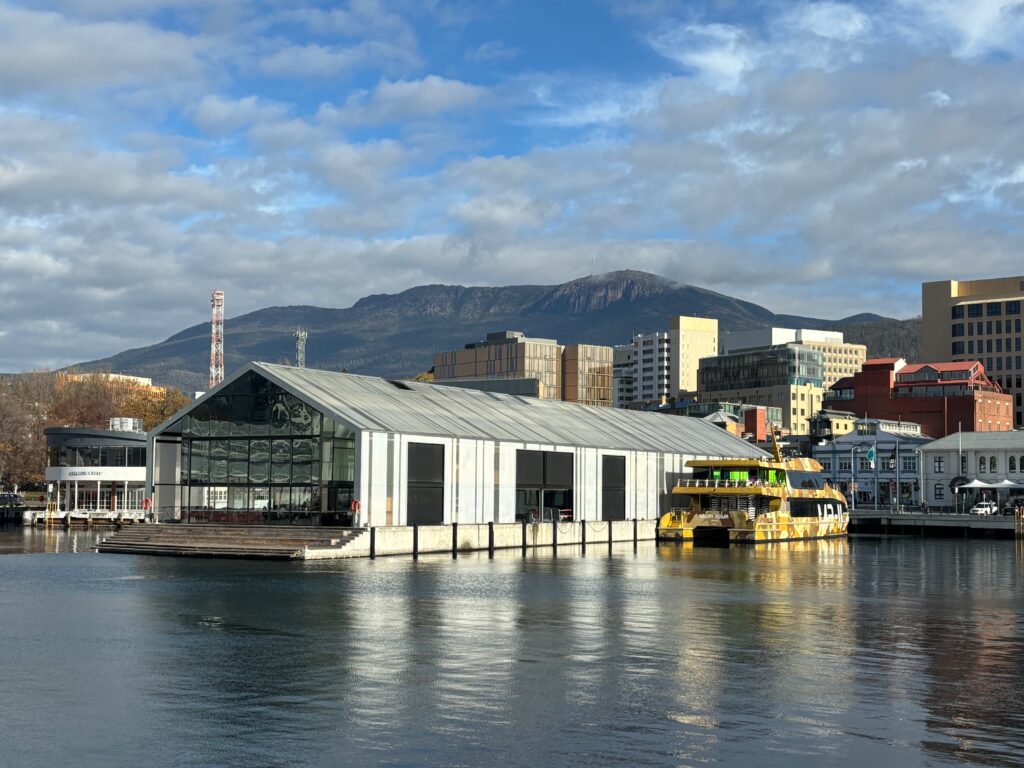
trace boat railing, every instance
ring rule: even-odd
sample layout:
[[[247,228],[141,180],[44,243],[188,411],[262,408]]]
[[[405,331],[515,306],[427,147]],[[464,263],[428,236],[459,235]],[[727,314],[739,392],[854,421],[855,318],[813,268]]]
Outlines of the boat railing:
[[[737,480],[715,479],[685,479],[677,482],[677,487],[692,488],[778,488],[783,487],[783,483],[779,482],[773,483],[761,480]]]

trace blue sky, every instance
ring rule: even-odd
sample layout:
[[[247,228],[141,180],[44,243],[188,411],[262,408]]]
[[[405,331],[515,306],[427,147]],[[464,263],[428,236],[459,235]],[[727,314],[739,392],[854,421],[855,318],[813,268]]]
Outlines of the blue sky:
[[[226,290],[228,317],[273,304],[347,306],[362,296],[436,282],[470,284],[557,283],[598,270],[641,269],[764,304],[775,311],[834,317],[866,311],[905,317],[918,313],[921,280],[1018,274],[1022,271],[1024,1],[893,0],[867,3],[649,0],[516,2],[376,0],[330,3],[173,0],[0,0],[0,337],[0,371],[55,367],[157,341],[207,316],[210,290]]]

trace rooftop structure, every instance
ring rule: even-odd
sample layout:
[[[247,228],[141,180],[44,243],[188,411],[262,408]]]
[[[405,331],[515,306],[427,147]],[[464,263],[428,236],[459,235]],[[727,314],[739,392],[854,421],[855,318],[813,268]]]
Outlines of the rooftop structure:
[[[721,336],[720,353],[725,354],[750,349],[790,343],[797,343],[822,352],[823,358],[822,379],[824,388],[828,388],[836,381],[859,371],[868,353],[865,345],[845,342],[843,332],[806,329],[796,329],[773,327],[766,327],[743,331],[726,332]]]

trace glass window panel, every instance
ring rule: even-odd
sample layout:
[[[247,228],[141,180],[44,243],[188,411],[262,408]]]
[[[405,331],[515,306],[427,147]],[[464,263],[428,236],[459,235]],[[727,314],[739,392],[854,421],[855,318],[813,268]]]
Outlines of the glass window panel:
[[[297,439],[292,442],[292,460],[295,462],[310,463],[318,458],[318,446],[317,442],[310,438],[305,439]]]
[[[180,476],[183,482],[188,482],[190,469],[188,443],[184,443],[181,448],[180,453]]]
[[[248,488],[230,488],[228,494],[228,508],[235,510],[247,509],[249,507],[248,498]]]
[[[244,439],[242,440],[231,440],[229,446],[229,458],[238,460],[239,459],[248,459],[249,441]]]
[[[310,487],[293,487],[291,491],[290,508],[294,511],[301,511],[306,512],[311,509],[312,497],[312,493]]]
[[[228,475],[228,463],[226,459],[211,459],[209,464],[210,470],[210,482],[215,483],[226,483]]]
[[[313,433],[313,409],[306,404],[292,397],[289,407],[290,430],[292,434],[297,434],[308,435]]]
[[[244,484],[249,482],[248,475],[248,462],[245,460],[230,460],[228,466],[228,480],[233,484]]]
[[[276,463],[272,465],[271,476],[271,483],[286,483],[290,482],[290,471],[291,465],[286,463],[284,464],[278,464]]]
[[[204,437],[209,436],[209,407],[208,403],[200,403],[192,412],[190,416],[191,432],[192,436]]]
[[[256,487],[251,489],[250,494],[250,502],[253,509],[258,510],[265,510],[269,509],[270,493],[270,489],[266,487]]]
[[[297,463],[293,465],[293,471],[292,478],[293,482],[302,483],[309,483],[312,481],[311,464]]]
[[[269,460],[260,461],[252,458],[249,463],[249,481],[255,483],[264,483],[269,482],[270,470],[270,465]]]
[[[270,441],[267,439],[253,439],[250,444],[250,460],[270,461]]]
[[[210,436],[227,436],[229,433],[229,427],[230,415],[226,398],[222,396],[218,396],[210,399]]]
[[[270,502],[271,518],[277,518],[282,517],[280,513],[289,508],[290,504],[290,487],[270,488]]]
[[[210,444],[209,454],[211,459],[226,459],[229,455],[229,441],[225,440],[212,440]]]
[[[270,421],[271,433],[277,435],[284,435],[290,433],[291,407],[294,399],[287,393],[279,389],[275,388],[271,397],[270,412],[269,417]]]
[[[289,440],[274,440],[272,443],[272,461],[275,463],[282,463],[291,461],[291,444]]]
[[[252,397],[245,395],[233,395],[228,398],[228,402],[230,413],[230,434],[233,436],[247,436],[249,433],[249,425],[252,407]]]

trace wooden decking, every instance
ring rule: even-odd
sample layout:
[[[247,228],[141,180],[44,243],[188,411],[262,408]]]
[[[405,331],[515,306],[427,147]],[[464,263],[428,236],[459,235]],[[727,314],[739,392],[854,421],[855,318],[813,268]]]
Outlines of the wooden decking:
[[[103,540],[96,549],[102,553],[140,554],[170,556],[295,560],[305,559],[313,550],[317,558],[342,557],[344,548],[365,533],[363,529],[291,526],[222,525],[214,524],[137,524],[121,530]]]

